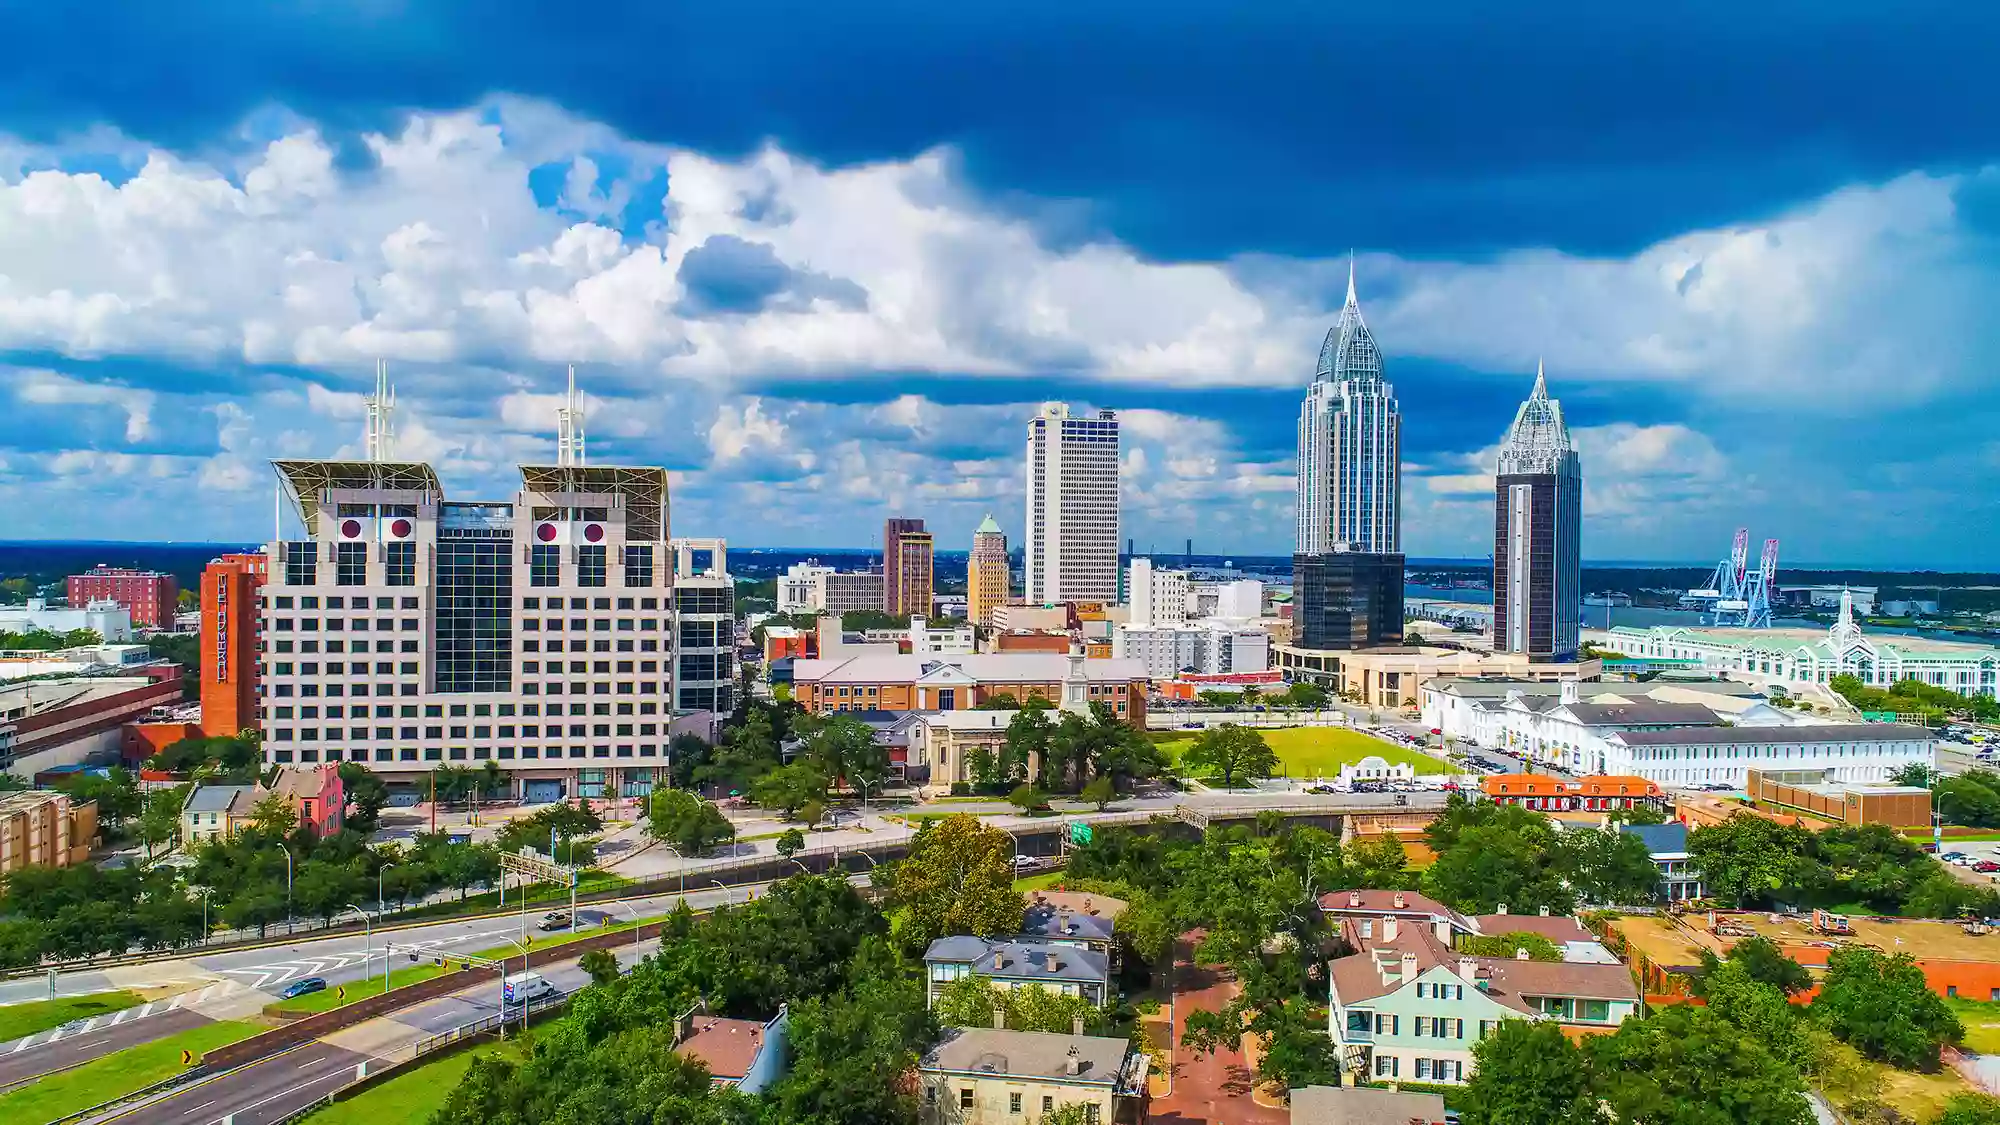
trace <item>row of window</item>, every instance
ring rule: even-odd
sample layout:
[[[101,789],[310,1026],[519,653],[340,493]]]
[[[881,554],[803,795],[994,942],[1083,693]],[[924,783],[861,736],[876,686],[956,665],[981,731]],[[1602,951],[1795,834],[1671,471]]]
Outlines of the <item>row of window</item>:
[[[280,632],[340,632],[344,631],[361,632],[370,631],[370,618],[358,617],[349,619],[337,618],[326,618],[323,622],[318,618],[298,618],[282,617],[272,619],[273,630]],[[374,620],[374,630],[382,632],[396,631],[399,625],[396,618],[379,618]],[[418,618],[401,618],[399,627],[404,631],[417,631],[421,626]]]
[[[1008,1094],[1008,1114],[1019,1115],[1024,1112],[1023,1103],[1024,1093],[1012,1090]],[[968,1111],[974,1104],[974,1088],[962,1086],[959,1091],[959,1107]],[[1052,1096],[1044,1095],[1040,1097],[1040,1116],[1045,1119],[1053,1115],[1055,1111],[1055,1101]],[[1093,1125],[1099,1121],[1099,1106],[1095,1103],[1084,1103],[1085,1120]],[[938,1087],[933,1086],[928,1089],[927,1097],[934,1110],[938,1097]]]
[[[317,705],[276,705],[270,709],[270,718],[285,720],[296,718],[315,719],[322,717],[322,709]],[[391,705],[377,704],[372,712],[375,718],[418,718],[419,706],[414,704]],[[323,710],[325,718],[370,718],[369,705],[357,704],[350,708],[345,705],[326,705]],[[653,701],[616,703],[616,715],[653,715],[658,713],[659,704]],[[568,704],[567,714],[577,716],[590,714],[613,715],[613,704],[606,702]],[[521,704],[520,711],[526,717],[538,717],[542,714],[540,704]],[[423,718],[442,718],[440,704],[422,706]],[[499,717],[515,717],[516,704],[497,704]],[[476,717],[490,717],[495,705],[479,704],[474,707]],[[565,714],[563,704],[550,703],[546,713],[552,717]],[[465,717],[467,705],[454,703],[450,708],[452,717]],[[477,726],[479,737],[486,737],[491,729],[486,726]],[[514,727],[502,724],[502,737],[511,735]]]
[[[454,738],[463,739],[468,737],[486,739],[495,737],[494,728],[490,726],[435,725],[427,726],[404,725],[367,727],[307,727],[297,728],[287,727],[276,727],[271,731],[273,742],[310,742],[323,740],[378,741]],[[583,737],[651,736],[659,734],[657,723],[574,723],[570,724],[520,724],[518,737],[514,724],[500,724],[497,738]]]
[[[519,622],[523,631],[540,631],[557,632],[564,630],[564,618],[524,618]],[[659,627],[658,618],[618,618],[616,622],[617,631],[656,631]],[[576,618],[568,620],[570,631],[587,631],[593,628],[600,632],[610,632],[613,627],[613,619],[605,618],[595,619],[594,625],[589,619]]]
[[[1414,1076],[1415,1080],[1445,1083],[1459,1082],[1463,1080],[1463,1062],[1455,1059],[1434,1059],[1421,1057],[1414,1060]],[[1377,1054],[1374,1060],[1374,1073],[1377,1078],[1400,1078],[1400,1058],[1396,1056]]]
[[[268,601],[267,608],[272,607],[279,609],[321,609],[323,601],[325,609],[384,610],[398,609],[413,610],[420,608],[420,599],[414,596],[378,596],[372,597],[357,595],[350,597],[334,595],[324,597],[309,595],[295,597],[290,595],[273,595]]]
[[[658,744],[620,745],[604,745],[537,748],[504,746],[495,748],[399,748],[355,749],[350,753],[337,748],[272,749],[268,760],[277,764],[305,763],[336,762],[343,760],[386,762],[517,760],[541,760],[591,758],[658,758],[664,755]]]

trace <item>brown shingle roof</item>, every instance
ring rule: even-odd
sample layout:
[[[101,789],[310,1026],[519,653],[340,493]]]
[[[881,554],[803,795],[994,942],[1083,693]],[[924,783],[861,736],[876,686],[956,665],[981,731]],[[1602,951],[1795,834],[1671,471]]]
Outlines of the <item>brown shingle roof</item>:
[[[764,1024],[753,1020],[700,1016],[695,1018],[693,1032],[674,1048],[677,1054],[704,1062],[713,1078],[738,1082],[747,1075],[764,1043]]]

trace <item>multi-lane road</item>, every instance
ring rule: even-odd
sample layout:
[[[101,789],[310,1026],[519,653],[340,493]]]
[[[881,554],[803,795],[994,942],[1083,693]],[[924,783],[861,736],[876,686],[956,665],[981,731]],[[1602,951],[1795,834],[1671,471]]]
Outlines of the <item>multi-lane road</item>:
[[[90,1125],[213,1125],[228,1118],[235,1125],[267,1125],[300,1110],[357,1076],[363,1063],[373,1067],[404,1059],[419,1040],[476,1022],[500,1011],[499,984],[487,979],[459,991],[341,1030],[296,1048],[177,1088],[153,1099],[135,1102],[92,1119]],[[534,970],[562,991],[573,991],[590,982],[575,960],[539,966]],[[624,970],[658,947],[655,939],[614,950]]]

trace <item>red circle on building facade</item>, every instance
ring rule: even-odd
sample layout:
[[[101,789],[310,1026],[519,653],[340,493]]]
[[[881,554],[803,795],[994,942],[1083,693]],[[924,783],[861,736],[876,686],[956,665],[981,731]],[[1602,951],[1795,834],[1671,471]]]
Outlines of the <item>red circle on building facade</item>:
[[[597,524],[588,524],[584,531],[584,538],[591,543],[599,543],[604,537],[604,530],[602,526]]]
[[[535,533],[537,539],[544,543],[554,542],[558,533],[554,524],[544,523],[537,526]]]
[[[341,523],[341,533],[344,538],[351,539],[358,538],[361,534],[362,529],[358,520],[348,519]]]
[[[413,528],[411,521],[405,518],[399,518],[392,521],[390,526],[391,534],[398,539],[407,538],[412,534]]]

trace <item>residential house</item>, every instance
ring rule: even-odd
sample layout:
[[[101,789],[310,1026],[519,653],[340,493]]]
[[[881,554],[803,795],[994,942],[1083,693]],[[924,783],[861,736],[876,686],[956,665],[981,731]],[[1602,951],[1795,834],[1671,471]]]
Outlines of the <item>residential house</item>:
[[[1363,942],[1376,938],[1384,922],[1393,919],[1406,930],[1414,926],[1428,929],[1439,943],[1449,946],[1461,935],[1475,935],[1481,932],[1476,922],[1469,916],[1416,892],[1381,890],[1350,890],[1325,894],[1319,900],[1322,913],[1351,947],[1360,948]]]
[[[181,816],[181,839],[184,846],[219,837],[226,840],[252,821],[254,807],[266,792],[260,785],[220,785],[198,784],[185,800]]]
[[[324,837],[340,831],[344,816],[344,791],[337,764],[325,764],[314,767],[290,768],[282,770],[274,791],[286,798],[297,815],[299,824],[311,830],[315,836]]]
[[[987,978],[995,987],[1008,988],[1036,985],[1067,996],[1080,997],[1101,1009],[1112,999],[1108,956],[1102,952],[1037,939],[985,938],[952,935],[933,941],[926,951],[928,1002],[933,1006],[944,987],[956,980],[973,976]]]
[[[676,1021],[674,1052],[682,1056],[699,1060],[706,1066],[715,1085],[734,1087],[747,1094],[759,1094],[787,1072],[789,1062],[788,1011],[783,1005],[776,1016],[767,1022],[711,1016],[692,1007]]]
[[[1350,907],[1342,923],[1342,937],[1359,951],[1331,961],[1329,977],[1329,1030],[1346,1067],[1362,1079],[1455,1084],[1468,1080],[1474,1066],[1472,1047],[1507,1019],[1554,1019],[1571,1033],[1610,1030],[1637,1011],[1640,995],[1626,967],[1593,942],[1579,942],[1578,960],[1532,961],[1524,949],[1511,958],[1460,954],[1442,936],[1448,934],[1468,936],[1484,932],[1482,921],[1449,912],[1425,913],[1411,921],[1408,896],[1404,910],[1370,917]],[[1574,920],[1494,915],[1489,917],[1501,930],[1547,928],[1559,933]],[[1339,905],[1346,892],[1328,896]]]
[[[1668,902],[1680,902],[1706,897],[1706,888],[1700,873],[1691,860],[1688,843],[1689,828],[1680,822],[1654,825],[1625,825],[1621,831],[1638,837],[1646,846],[1650,857],[1660,872],[1659,897]]]
[[[1040,940],[1052,945],[1093,951],[1107,957],[1114,973],[1119,964],[1119,944],[1114,932],[1115,922],[1127,905],[1123,900],[1085,892],[1034,891],[1024,913],[1022,932],[1024,938]]]
[[[994,1029],[960,1028],[947,1030],[939,1044],[920,1061],[921,1119],[928,1125],[1019,1125],[1042,1120],[1069,1105],[1083,1105],[1086,1121],[1107,1125],[1136,1125],[1145,1118],[1149,1056],[1134,1051],[1127,1039],[1087,1035]]]
[[[1443,1125],[1447,1121],[1444,1100],[1439,1094],[1350,1087],[1308,1086],[1290,1090],[1290,1125]]]

